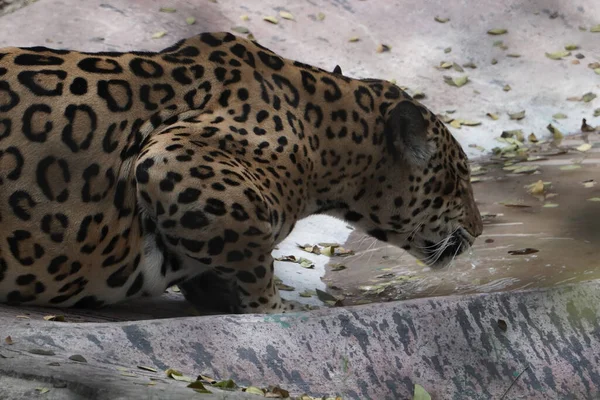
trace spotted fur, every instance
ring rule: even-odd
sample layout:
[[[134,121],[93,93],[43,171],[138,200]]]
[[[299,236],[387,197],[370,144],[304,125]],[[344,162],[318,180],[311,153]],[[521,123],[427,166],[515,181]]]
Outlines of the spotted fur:
[[[295,304],[282,301],[274,284],[272,249],[289,234],[298,219],[321,212],[342,218],[375,237],[401,247],[437,268],[470,246],[481,231],[481,219],[473,199],[466,156],[437,116],[387,81],[349,79],[337,67],[334,73],[283,58],[254,42],[225,33],[205,33],[180,42],[160,52],[88,53],[39,47],[0,49],[0,301],[16,304],[95,307],[141,296],[161,295],[167,287],[179,283],[190,300],[198,305],[206,291],[236,290],[234,309],[243,312],[278,312],[292,310]]]

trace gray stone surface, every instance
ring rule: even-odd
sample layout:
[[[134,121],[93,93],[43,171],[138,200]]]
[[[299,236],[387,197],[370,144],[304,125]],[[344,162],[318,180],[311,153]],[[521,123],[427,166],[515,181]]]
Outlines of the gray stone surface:
[[[435,399],[500,399],[520,372],[524,371],[504,399],[597,399],[600,385],[600,283],[592,283],[543,291],[440,298],[321,311],[290,316],[240,316],[185,318],[112,323],[74,324],[15,318],[15,310],[0,309],[0,339],[10,335],[15,344],[0,343],[0,399],[38,398],[35,387],[51,387],[45,398],[198,398],[180,383],[163,379],[151,387],[145,386],[153,374],[137,370],[136,365],[178,368],[191,376],[200,373],[253,385],[278,384],[296,393],[343,394],[345,399],[409,399],[415,382],[424,386]],[[437,112],[454,108],[460,118],[482,120],[482,126],[453,131],[464,146],[477,143],[489,150],[502,130],[521,128],[542,135],[554,112],[565,112],[570,118],[553,123],[565,132],[576,132],[583,116],[596,126],[600,119],[589,117],[600,99],[587,103],[565,101],[567,97],[598,90],[598,78],[586,64],[600,59],[600,36],[577,29],[600,23],[600,3],[596,0],[569,2],[539,0],[399,1],[363,1],[329,0],[320,2],[224,0],[213,3],[203,0],[42,0],[0,18],[0,47],[41,45],[84,50],[157,50],[198,32],[227,30],[236,25],[247,25],[262,44],[285,56],[330,69],[338,63],[348,76],[390,78],[428,95],[423,102]],[[433,68],[441,61],[476,62],[479,68],[467,71],[472,82],[459,90],[445,85],[441,76],[460,74]],[[566,43],[578,43],[586,57],[579,65],[547,59],[543,53],[560,50]],[[262,20],[263,15],[276,15],[282,8],[292,12],[297,19],[272,25]],[[498,39],[484,34],[493,27],[508,27],[509,34]],[[510,122],[506,113],[527,109],[527,119]],[[54,357],[29,354],[28,349],[52,349]],[[77,364],[67,358],[74,353],[84,355],[89,363]],[[392,46],[392,52],[377,54],[374,50],[380,42]],[[507,52],[491,45],[495,40],[502,39],[510,48]],[[175,6],[177,13],[158,13],[160,6]],[[502,114],[500,121],[486,120],[487,111]],[[433,21],[434,15],[452,18],[446,25]],[[163,39],[150,39],[154,31],[168,31]],[[124,376],[117,366],[129,368],[136,376]],[[197,18],[195,26],[184,23],[188,16]],[[360,42],[348,43],[350,36],[360,36]],[[315,18],[320,11],[327,15],[323,22]],[[499,318],[506,322],[506,332],[498,326]],[[523,55],[518,59],[505,56],[509,52]],[[241,14],[248,14],[251,20],[240,22]],[[506,83],[513,88],[509,93],[501,90]]]
[[[513,386],[507,399],[594,399],[600,396],[600,283],[589,283],[553,290],[425,299],[285,315],[216,316],[102,324],[77,324],[24,320],[2,321],[1,335],[10,335],[15,344],[0,346],[0,375],[32,376],[41,381],[53,371],[62,379],[111,393],[122,391],[119,381],[129,382],[129,390],[146,393],[163,388],[165,393],[181,399],[175,385],[135,388],[134,383],[147,383],[149,376],[165,376],[136,370],[138,364],[163,370],[175,367],[190,376],[202,374],[224,379],[233,378],[238,384],[262,386],[277,384],[296,394],[328,395],[339,394],[345,399],[409,399],[415,382],[423,385],[435,399],[499,399],[520,372],[525,371]],[[87,358],[87,364],[77,364],[67,359],[75,352]],[[117,366],[130,368],[139,376],[131,378],[121,376]],[[41,356],[28,353],[32,349],[52,350],[55,356]],[[60,363],[61,367],[46,366],[51,361]]]

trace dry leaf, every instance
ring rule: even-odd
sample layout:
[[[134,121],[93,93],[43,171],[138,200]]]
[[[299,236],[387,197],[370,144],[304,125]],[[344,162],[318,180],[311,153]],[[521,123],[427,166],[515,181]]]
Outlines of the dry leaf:
[[[159,10],[160,12],[169,13],[175,13],[176,11],[176,9],[171,7],[160,7]]]
[[[158,370],[154,368],[146,366],[138,365],[137,368],[139,368],[139,369],[151,372],[158,372]]]
[[[591,149],[592,147],[592,145],[588,143],[585,143],[581,145],[577,147],[576,146],[576,150],[580,151],[581,152],[585,152]]]
[[[584,132],[593,132],[597,129],[595,127],[588,125],[586,120],[587,119],[583,118],[581,127],[581,131]]]
[[[84,363],[87,363],[87,360],[82,355],[78,354],[74,354],[67,358],[73,361]]]
[[[351,42],[357,42],[361,39],[359,37],[355,36],[351,37],[350,37],[348,41]]]
[[[243,26],[235,26],[231,28],[232,31],[243,34],[246,34],[250,32],[249,29]]]
[[[557,119],[564,119],[568,118],[566,114],[561,113],[557,113],[553,115],[552,114],[552,118]]]
[[[592,92],[588,92],[582,96],[581,100],[585,102],[590,102],[596,98],[597,96],[596,94]]]
[[[157,32],[152,35],[152,39],[159,39],[165,36],[168,33],[165,31],[161,31]]]
[[[497,59],[493,58],[491,61],[491,63],[492,65],[496,65],[498,63]]]
[[[541,207],[546,208],[555,208],[559,206],[558,204],[554,203],[546,203]]]
[[[533,133],[532,133],[528,136],[528,140],[532,143],[537,143],[538,141],[538,140],[535,134]]]
[[[42,387],[34,389],[40,393],[38,394],[44,394],[49,392],[50,390],[49,388]]]
[[[439,66],[435,68],[442,69],[447,69],[451,68],[453,64],[451,62],[441,61]]]
[[[248,386],[250,387],[245,388],[244,392],[256,395],[265,396],[265,394],[263,390],[257,387],[252,386]]]
[[[212,392],[206,389],[204,385],[201,381],[197,380],[188,384],[187,387],[193,389],[195,392],[207,394],[211,394]]]
[[[595,180],[591,179],[587,180],[582,182],[582,183],[585,188],[592,188],[598,183]]]
[[[502,90],[507,92],[511,90],[511,89],[510,85],[506,84],[503,88],[504,89]]]
[[[516,113],[508,113],[509,116],[511,120],[520,120],[524,118],[525,118],[525,110],[523,110]]]
[[[547,57],[554,60],[559,60],[572,54],[570,53],[572,52],[564,50],[566,51],[559,51],[551,53],[545,53],[546,57]]]
[[[434,17],[434,19],[436,22],[442,23],[445,23],[449,21],[451,19],[447,18],[444,18],[438,16]]]
[[[279,14],[282,18],[289,20],[294,20],[294,17],[292,13],[285,11],[280,11]]]
[[[569,51],[573,51],[579,49],[579,46],[575,44],[569,44],[564,46],[565,50]]]
[[[515,53],[509,53],[508,52],[507,57],[516,58],[522,57],[520,56],[522,55]]]
[[[385,44],[379,44],[376,50],[378,52],[376,53],[381,53],[390,51],[391,49],[391,47]]]
[[[461,87],[465,85],[469,80],[468,75],[463,75],[465,76],[458,77],[444,76],[444,80],[447,84],[452,86]]]
[[[5,343],[9,345],[12,345],[14,343],[11,336],[7,336],[5,339]]]
[[[493,120],[498,120],[499,118],[499,116],[497,114],[493,113],[487,113],[486,115]]]
[[[269,22],[273,24],[278,24],[278,21],[276,17],[272,16],[266,16],[262,18],[264,19],[262,20]]]
[[[553,134],[553,138],[556,140],[559,140],[563,138],[563,135],[558,128],[555,127],[551,124],[550,123],[547,127],[548,130]]]
[[[488,34],[493,35],[500,35],[505,34],[508,32],[507,29],[495,28],[497,29],[491,29],[487,31]]]
[[[509,254],[514,255],[524,255],[533,254],[539,252],[539,250],[532,248],[523,248],[525,249],[512,250],[508,251]]]
[[[411,400],[431,400],[431,396],[422,386],[418,384],[414,384],[413,399]]]
[[[452,65],[453,69],[457,71],[458,72],[464,72],[464,69],[459,65],[455,62]]]
[[[477,67],[477,65],[472,62],[468,62],[464,64],[463,63],[463,67],[467,68],[476,69]]]
[[[578,164],[570,164],[568,165],[562,166],[558,169],[565,171],[580,169],[582,167]]]
[[[48,321],[65,322],[65,317],[62,315],[48,315],[43,317],[44,320]]]
[[[538,180],[538,181],[530,185],[527,185],[527,189],[530,194],[535,195],[543,195],[545,191],[545,186],[543,181],[542,180]]]

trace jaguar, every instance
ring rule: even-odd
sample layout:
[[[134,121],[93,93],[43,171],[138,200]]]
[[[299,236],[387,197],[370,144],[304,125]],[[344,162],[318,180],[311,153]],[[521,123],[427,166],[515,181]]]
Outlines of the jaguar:
[[[62,307],[99,307],[138,297],[162,295],[166,288],[177,284],[193,306],[219,297],[228,311],[238,313],[274,313],[298,311],[298,303],[282,300],[274,280],[274,260],[270,252],[290,233],[298,220],[317,213],[341,218],[367,234],[405,250],[434,269],[446,266],[452,259],[469,248],[482,230],[482,220],[473,196],[467,157],[458,143],[438,117],[396,85],[384,80],[345,77],[338,66],[333,72],[281,57],[255,41],[225,33],[201,33],[158,52],[87,52],[36,47],[0,49],[0,303]]]

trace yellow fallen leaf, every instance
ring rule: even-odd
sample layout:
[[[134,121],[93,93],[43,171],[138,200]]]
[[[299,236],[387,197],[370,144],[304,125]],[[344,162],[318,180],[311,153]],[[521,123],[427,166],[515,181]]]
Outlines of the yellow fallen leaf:
[[[568,165],[562,166],[561,165],[560,170],[566,171],[580,169],[581,167],[580,165],[576,164],[570,164]]]
[[[547,57],[554,60],[559,60],[572,54],[570,53],[572,52],[564,50],[566,51],[559,51],[551,53],[546,52],[545,54],[546,56]]]
[[[357,42],[361,39],[359,37],[355,36],[351,37],[350,37],[348,41],[351,42]]]
[[[600,32],[600,24],[593,26],[590,28],[590,32],[592,32],[596,33]]]
[[[526,117],[525,116],[526,111],[524,110],[523,110],[516,113],[508,113],[509,116],[511,120],[520,120]]]
[[[575,44],[568,44],[564,46],[565,50],[570,51],[576,50],[579,49],[579,46]]]
[[[544,193],[545,188],[544,183],[542,180],[538,180],[538,181],[532,184],[527,186],[528,191],[533,195],[540,195]]]
[[[248,21],[250,19],[248,15],[241,15],[240,18],[243,21]]]
[[[557,113],[552,116],[553,119],[564,119],[568,118],[566,114],[562,113]]]
[[[444,80],[447,84],[452,86],[461,87],[468,83],[469,79],[467,75],[463,75],[465,76],[458,77],[444,76]]]
[[[559,206],[558,204],[554,203],[545,203],[543,206],[543,208],[555,208]]]
[[[188,17],[187,19],[186,17],[186,21],[185,19],[187,25],[194,25],[196,23],[196,19],[193,17]]]
[[[493,113],[487,113],[486,115],[493,120],[498,120],[499,118],[499,116],[497,114]]]
[[[587,201],[598,202],[600,202],[600,197],[594,197],[587,199]]]
[[[161,31],[157,32],[152,35],[152,39],[158,39],[163,37],[168,33],[165,31]]]
[[[449,21],[450,19],[448,18],[436,16],[435,18],[434,16],[434,20],[437,22],[441,23],[445,23]]]
[[[319,21],[323,21],[325,18],[326,17],[324,13],[320,12],[317,14],[317,18]]]
[[[577,147],[576,146],[576,150],[580,151],[581,152],[585,152],[591,149],[592,147],[592,145],[588,143],[585,143],[581,145]]]
[[[548,130],[553,134],[553,138],[556,140],[560,140],[564,137],[561,131],[559,130],[551,124],[550,123],[547,127]]]
[[[503,91],[506,91],[507,92],[511,90],[511,86],[507,84],[503,87]]]
[[[292,13],[285,11],[280,11],[279,14],[282,18],[289,20],[294,20],[294,17]]]
[[[169,13],[175,13],[176,11],[176,9],[171,7],[160,7],[159,10],[160,12]]]
[[[528,140],[532,143],[537,143],[538,141],[538,140],[535,134],[533,133],[532,133],[528,136]]]
[[[413,400],[431,400],[431,396],[429,394],[422,386],[418,384],[414,384]]]
[[[273,24],[278,24],[278,21],[276,17],[272,16],[266,16],[262,18],[264,19],[262,20],[269,22]]]
[[[500,35],[505,34],[509,31],[506,29],[501,28],[497,28],[495,29],[491,29],[487,31],[488,34],[493,35]]]

